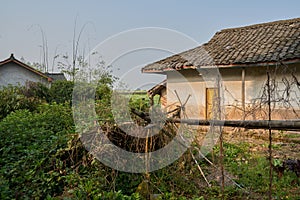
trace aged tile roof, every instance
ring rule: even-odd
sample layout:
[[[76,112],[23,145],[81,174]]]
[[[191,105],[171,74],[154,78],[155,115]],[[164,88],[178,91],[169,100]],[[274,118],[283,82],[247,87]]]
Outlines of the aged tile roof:
[[[149,96],[153,96],[157,94],[161,93],[162,90],[166,88],[167,81],[165,78],[165,80],[158,84],[153,87],[147,91],[148,95]]]
[[[300,18],[293,19],[277,21],[236,28],[225,29],[218,32],[213,36],[209,42],[195,48],[175,55],[145,66],[142,70],[144,72],[160,72],[177,69],[195,67],[218,65],[244,65],[260,63],[268,63],[282,61],[289,61],[297,59],[300,59]]]
[[[63,73],[50,73],[46,72],[45,75],[47,75],[47,76],[52,78],[54,80],[52,81],[63,80],[67,80]]]

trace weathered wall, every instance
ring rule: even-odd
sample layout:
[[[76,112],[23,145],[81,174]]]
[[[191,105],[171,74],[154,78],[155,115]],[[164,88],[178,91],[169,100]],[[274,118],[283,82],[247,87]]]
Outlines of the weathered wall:
[[[187,99],[189,95],[191,95],[186,105],[186,114],[191,118],[205,118],[205,84],[200,76],[192,70],[187,70],[182,73],[175,72],[171,72],[167,73],[167,99],[168,105],[178,104],[179,100],[176,95],[175,91],[177,92],[181,102],[184,103]],[[171,107],[170,109],[172,109],[172,105]]]
[[[217,87],[217,82],[212,82],[210,78],[205,78],[202,72],[199,76],[199,71],[193,70],[185,70],[178,72],[167,72],[167,97],[168,105],[174,104],[179,101],[174,92],[176,90],[182,102],[185,102],[190,93],[191,95],[186,106],[186,113],[189,118],[196,118],[205,119],[206,113],[206,88],[210,88]],[[279,67],[276,72],[274,67],[269,67],[274,71],[271,71],[271,80],[275,80],[275,82],[271,82],[274,86],[272,90],[273,94],[272,99],[277,102],[272,104],[273,108],[272,119],[287,119],[298,118],[300,115],[300,86],[296,84],[292,74],[300,81],[300,65],[294,65],[289,65],[289,68]],[[266,119],[266,89],[267,73],[266,75],[267,67],[249,67],[251,66],[245,68],[245,91],[244,95],[245,101],[245,119]],[[220,68],[219,71],[221,75],[223,90],[221,90],[221,101],[224,106],[222,110],[226,117],[226,119],[234,119],[241,120],[244,116],[242,97],[242,68],[237,67],[235,68]],[[217,74],[214,72],[215,79],[217,81]]]
[[[20,85],[26,85],[24,84],[28,81],[39,82],[43,83],[47,85],[49,84],[47,80],[48,79],[43,78],[40,76],[28,70],[13,63],[9,63],[0,67],[0,87],[2,86],[6,86],[10,84],[15,86],[19,84]]]
[[[272,112],[272,119],[295,119],[299,118],[300,114],[300,103],[299,99],[300,95],[300,87],[296,84],[295,78],[300,81],[300,64],[293,64],[288,67],[284,66],[274,67],[269,67],[270,71],[271,98]],[[267,93],[267,67],[253,67],[246,69],[246,80],[245,85],[246,89],[245,93],[246,99],[246,113],[246,119],[268,119],[267,110],[267,102],[268,98]]]

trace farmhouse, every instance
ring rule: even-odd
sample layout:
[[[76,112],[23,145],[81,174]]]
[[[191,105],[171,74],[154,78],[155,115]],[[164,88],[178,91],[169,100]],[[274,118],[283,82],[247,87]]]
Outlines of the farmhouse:
[[[142,68],[142,73],[155,73],[166,75],[166,79],[165,88],[162,83],[153,88],[149,92],[151,98],[156,94],[160,94],[166,101],[165,108],[175,104],[185,104],[185,113],[188,118],[207,119],[220,118],[221,115],[228,119],[240,120],[267,119],[267,108],[268,102],[271,102],[273,119],[299,119],[300,111],[300,18],[284,20],[241,27],[221,30],[214,35],[209,42],[190,50],[171,56],[148,65]]]
[[[22,86],[26,84],[26,82],[39,82],[44,84],[48,86],[50,86],[53,81],[57,79],[61,80],[65,80],[64,74],[60,73],[53,74],[49,73],[43,73],[16,59],[12,53],[10,57],[10,58],[0,62],[0,87],[10,85],[20,85]]]

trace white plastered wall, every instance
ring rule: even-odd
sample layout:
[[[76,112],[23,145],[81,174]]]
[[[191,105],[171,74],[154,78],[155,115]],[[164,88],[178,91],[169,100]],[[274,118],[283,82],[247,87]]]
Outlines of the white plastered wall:
[[[37,74],[33,73],[33,72],[22,67],[14,63],[8,63],[0,67],[0,87],[10,85],[15,85],[13,86],[20,85],[25,85],[27,81],[38,82],[39,82],[43,83],[47,85],[49,84],[47,80],[48,79],[43,78]]]
[[[189,70],[185,70],[167,73],[167,99],[168,105],[173,105],[179,102],[175,92],[177,92],[182,103],[185,102],[189,95],[191,95],[186,105],[185,114],[190,118],[205,119],[206,95],[206,88],[216,87],[217,82],[213,83],[208,81],[203,76],[199,75],[199,71],[190,69]],[[227,119],[242,120],[244,115],[242,99],[243,94],[242,91],[242,67],[232,67],[230,68],[220,68],[219,70],[221,77],[223,89],[220,93],[222,99],[223,111]],[[261,119],[265,117],[265,115],[257,114],[265,108],[265,105],[258,109],[254,110],[258,103],[261,104],[264,89],[267,79],[267,66],[250,66],[245,68],[245,77],[244,81],[245,85],[245,91],[244,95],[245,101],[245,119]],[[284,84],[282,80],[286,79],[292,83],[293,81],[292,73],[298,80],[300,83],[300,65],[290,65],[288,71],[281,69],[276,72],[276,94],[280,94],[286,90],[286,84]],[[289,119],[297,117],[294,110],[288,109],[279,103],[275,103],[272,116],[275,119]],[[299,86],[295,84],[290,88],[289,101],[290,107],[299,112],[300,94]],[[273,65],[270,69],[276,69]],[[270,74],[274,76],[274,72]]]

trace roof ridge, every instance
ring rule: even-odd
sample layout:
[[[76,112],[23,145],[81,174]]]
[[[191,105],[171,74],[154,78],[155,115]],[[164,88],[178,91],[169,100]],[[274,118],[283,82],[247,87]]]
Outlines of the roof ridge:
[[[248,25],[240,27],[229,28],[223,29],[217,32],[218,33],[225,32],[229,32],[243,30],[249,29],[258,28],[266,26],[270,26],[278,24],[287,24],[296,23],[296,22],[300,23],[300,16],[299,18],[295,18],[282,20],[273,21],[260,23],[256,24]]]

